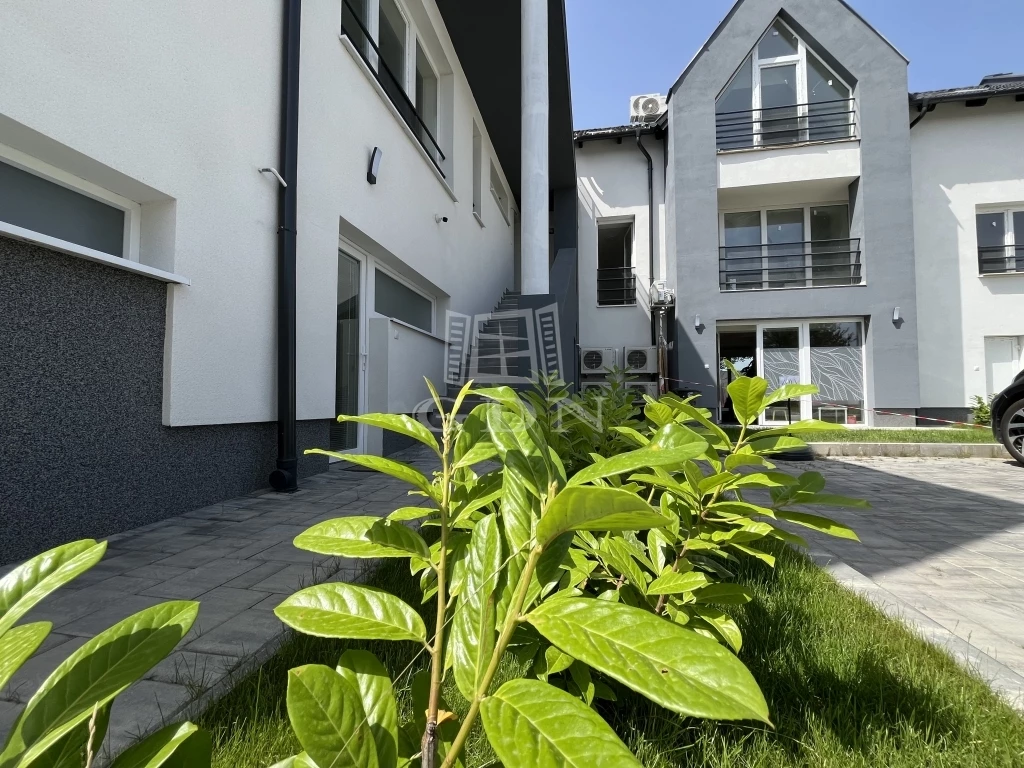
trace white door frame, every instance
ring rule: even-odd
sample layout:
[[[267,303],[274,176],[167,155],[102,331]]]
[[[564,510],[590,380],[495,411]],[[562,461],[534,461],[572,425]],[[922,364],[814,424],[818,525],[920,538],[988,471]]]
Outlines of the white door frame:
[[[368,276],[372,267],[372,258],[363,250],[346,238],[339,236],[339,252],[359,262],[359,328],[358,332],[360,361],[358,375],[358,387],[357,410],[360,415],[367,413],[368,321],[368,310],[371,305],[368,300],[369,289],[372,284]],[[356,424],[356,444],[354,448],[341,451],[343,453],[358,453],[365,452],[366,428],[364,424]]]

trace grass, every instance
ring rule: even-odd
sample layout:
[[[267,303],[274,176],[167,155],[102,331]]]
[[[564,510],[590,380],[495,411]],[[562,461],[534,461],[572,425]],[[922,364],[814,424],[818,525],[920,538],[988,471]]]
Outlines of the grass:
[[[776,729],[745,724],[716,724],[681,718],[618,686],[618,703],[602,703],[600,711],[647,768],[1024,768],[1024,720],[994,695],[986,685],[943,654],[844,589],[802,555],[782,549],[774,573],[755,561],[744,565],[739,579],[753,586],[755,601],[734,612],[746,638],[741,656],[763,688]],[[298,637],[201,718],[200,724],[214,732],[216,768],[261,768],[298,751],[284,707],[287,668],[313,662],[334,665],[346,644]],[[408,644],[363,644],[377,653],[393,673],[411,666],[412,673],[426,667],[426,658]],[[416,588],[404,567],[389,562],[379,570],[373,582],[415,603]],[[479,730],[468,751],[466,768],[482,768],[494,758]],[[405,719],[412,716],[408,674],[400,682],[399,706]],[[503,670],[506,676],[516,673],[511,660]],[[449,689],[449,702],[459,698]]]
[[[884,429],[878,428],[848,429],[837,429],[833,431],[815,431],[801,435],[807,442],[820,443],[837,442],[860,443],[996,443],[990,427],[965,428]],[[726,431],[735,438],[739,433],[739,427],[727,427]]]

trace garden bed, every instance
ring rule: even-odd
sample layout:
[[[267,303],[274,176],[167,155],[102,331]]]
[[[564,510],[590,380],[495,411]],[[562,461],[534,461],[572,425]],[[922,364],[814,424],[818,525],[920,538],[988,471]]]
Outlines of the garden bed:
[[[766,695],[775,731],[749,723],[717,724],[682,718],[618,687],[618,703],[602,703],[600,711],[647,768],[669,768],[677,766],[728,767],[917,766],[1024,766],[1024,721],[979,680],[947,656],[842,587],[802,555],[781,549],[775,573],[751,560],[741,568],[740,580],[754,587],[755,600],[734,612],[746,639],[741,655]],[[214,732],[215,765],[221,768],[263,768],[299,750],[285,711],[286,676],[288,668],[316,661],[333,666],[344,649],[359,647],[374,650],[398,681],[400,716],[411,718],[410,679],[429,662],[413,644],[338,642],[298,636],[204,715],[199,724]],[[380,566],[370,581],[416,604],[418,591],[405,563],[388,562]],[[467,768],[484,768],[493,757],[479,732],[467,751]],[[453,688],[448,700],[459,701]]]

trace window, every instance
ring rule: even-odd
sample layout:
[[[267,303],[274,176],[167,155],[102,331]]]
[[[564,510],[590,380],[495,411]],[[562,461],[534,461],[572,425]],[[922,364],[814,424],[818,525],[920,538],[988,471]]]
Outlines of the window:
[[[598,247],[597,258],[597,306],[626,306],[635,305],[635,277],[633,273],[633,221],[628,221],[599,222],[597,232]]]
[[[509,213],[508,195],[497,169],[492,161],[490,165],[490,191],[506,223],[510,222]]]
[[[438,102],[439,98],[438,79],[418,40],[416,46],[415,79],[415,106],[419,116],[418,128],[421,143],[426,147],[430,145],[433,137],[438,134]],[[434,156],[435,163],[439,164],[442,160],[437,154],[438,150],[431,146],[427,151]]]
[[[744,62],[718,98],[716,104],[717,141],[719,150],[736,149],[849,138],[854,135],[854,111],[851,88],[834,73],[780,20],[776,20],[755,47],[754,53]]]
[[[979,270],[981,275],[1020,272],[1024,272],[1024,207],[977,213],[976,218]]]
[[[371,54],[371,50],[368,41],[368,33],[369,27],[368,23],[367,0],[342,0],[342,25],[343,31],[349,38],[364,59],[368,60]]]
[[[139,217],[140,206],[82,182],[82,191],[6,162],[0,162],[0,220],[5,224],[62,241],[66,243],[119,257],[138,260],[137,243],[132,241],[133,217]],[[84,190],[87,185],[94,194],[87,194]]]
[[[377,313],[393,318],[430,333],[433,333],[434,310],[432,300],[378,268],[375,272],[374,295],[374,306]]]
[[[472,135],[472,166],[473,176],[472,209],[479,219],[482,215],[482,135],[475,121],[472,126],[473,130]]]
[[[722,290],[752,290],[799,287],[847,286],[861,284],[860,240],[849,236],[849,208],[847,204],[827,204],[785,209],[764,209],[757,211],[723,213],[721,221],[720,286]]]

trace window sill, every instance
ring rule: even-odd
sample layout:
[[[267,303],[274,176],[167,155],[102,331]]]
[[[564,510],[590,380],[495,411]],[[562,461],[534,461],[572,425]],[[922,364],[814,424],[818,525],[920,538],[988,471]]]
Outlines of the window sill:
[[[418,334],[444,344],[448,343],[445,339],[438,336],[431,332],[425,330],[419,327],[393,317],[388,317],[391,323],[415,332]]]
[[[48,249],[154,279],[170,284],[191,285],[189,278],[126,259],[55,238],[0,221],[0,235],[44,247]]]
[[[979,273],[978,277],[982,279],[992,277],[1002,278],[1003,277],[1024,276],[1024,269],[1020,269],[1013,271],[983,273]]]
[[[735,294],[775,292],[786,291],[836,289],[861,288],[868,286],[866,282],[852,285],[818,286],[794,286],[774,288],[747,288],[725,289],[720,288],[720,294]]]
[[[392,114],[396,122],[405,133],[414,147],[422,157],[427,166],[440,183],[443,188],[452,201],[457,203],[458,201],[454,191],[445,177],[439,170],[412,130],[405,121],[364,60],[346,35],[340,34],[339,39],[343,47],[348,53],[374,89],[385,106]]]
[[[483,228],[486,226],[481,216],[478,211],[474,210],[473,212],[473,216],[481,228]]]
[[[609,304],[605,305],[599,304],[595,305],[597,309],[615,309],[634,308],[638,306],[637,302],[627,304]]]

